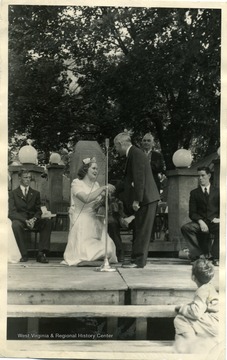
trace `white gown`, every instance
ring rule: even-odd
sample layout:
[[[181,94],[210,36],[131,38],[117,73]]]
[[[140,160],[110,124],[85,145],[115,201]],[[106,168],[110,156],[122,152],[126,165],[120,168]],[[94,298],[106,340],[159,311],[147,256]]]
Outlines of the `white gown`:
[[[63,264],[72,265],[76,265],[83,261],[92,261],[105,258],[105,244],[106,238],[104,220],[103,218],[97,216],[93,208],[95,201],[86,204],[79,200],[76,196],[77,193],[82,192],[88,194],[99,188],[99,184],[95,182],[92,188],[86,184],[83,180],[75,179],[71,185],[71,206],[69,211],[70,221],[70,228],[67,245],[64,254],[64,259]],[[111,238],[107,235],[107,254],[109,262],[116,263],[117,261],[115,244]]]
[[[8,262],[11,263],[16,263],[20,261],[21,255],[15,239],[13,231],[11,225],[11,221],[8,219],[8,240]]]

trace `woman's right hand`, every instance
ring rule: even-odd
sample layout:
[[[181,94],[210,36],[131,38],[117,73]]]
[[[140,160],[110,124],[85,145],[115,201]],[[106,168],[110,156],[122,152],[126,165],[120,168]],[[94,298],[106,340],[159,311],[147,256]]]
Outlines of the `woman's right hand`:
[[[106,185],[105,185],[100,188],[104,190],[102,191],[106,191],[107,190],[111,193],[113,193],[115,191],[115,187],[113,185],[110,184]]]
[[[105,196],[107,189],[109,192],[109,185],[105,185],[103,186],[102,186],[99,188],[100,190],[99,196],[100,194],[103,198]]]
[[[105,185],[101,187],[100,188],[100,194],[102,197],[105,196],[106,190],[107,190],[107,186]]]

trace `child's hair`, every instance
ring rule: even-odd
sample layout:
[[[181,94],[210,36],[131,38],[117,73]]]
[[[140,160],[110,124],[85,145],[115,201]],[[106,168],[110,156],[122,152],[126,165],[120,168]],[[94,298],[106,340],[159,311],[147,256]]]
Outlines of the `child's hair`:
[[[192,275],[194,275],[199,282],[199,283],[204,284],[208,283],[213,277],[214,275],[214,267],[210,261],[206,259],[198,259],[193,263],[192,270]]]

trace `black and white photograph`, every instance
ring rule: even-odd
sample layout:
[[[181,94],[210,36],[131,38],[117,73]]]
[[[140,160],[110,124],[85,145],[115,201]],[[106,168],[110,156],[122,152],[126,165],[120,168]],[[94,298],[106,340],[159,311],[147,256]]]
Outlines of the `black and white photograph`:
[[[226,131],[226,43],[227,39],[226,3],[210,2],[94,1],[4,1],[0,2],[0,54],[1,172],[0,240],[1,244],[0,308],[0,358],[98,359],[225,360],[225,330],[226,308],[225,304],[226,230]]]

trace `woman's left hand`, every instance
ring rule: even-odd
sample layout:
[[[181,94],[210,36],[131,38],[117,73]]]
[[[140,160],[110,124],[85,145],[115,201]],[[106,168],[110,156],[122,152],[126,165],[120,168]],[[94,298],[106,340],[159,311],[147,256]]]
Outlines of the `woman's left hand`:
[[[115,192],[116,189],[114,185],[110,184],[108,184],[108,191],[111,193]]]

